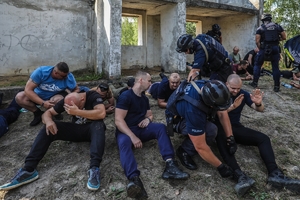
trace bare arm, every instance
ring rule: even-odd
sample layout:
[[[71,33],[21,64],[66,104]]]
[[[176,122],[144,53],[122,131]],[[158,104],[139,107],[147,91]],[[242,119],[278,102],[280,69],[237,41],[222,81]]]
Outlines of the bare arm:
[[[220,123],[221,123],[225,133],[226,137],[232,136],[233,135],[232,130],[231,124],[230,121],[227,110],[223,111],[218,111],[217,113]]]
[[[167,102],[165,102],[165,99],[157,99],[158,106],[161,108],[166,108],[167,104]]]
[[[69,105],[65,104],[64,107],[67,113],[71,115],[78,116],[92,120],[97,120],[104,119],[106,115],[106,113],[105,109],[104,104],[99,104],[95,106],[94,106],[93,110],[83,110],[79,109],[72,101],[72,105]]]
[[[255,41],[258,48],[260,49],[260,43],[261,35],[257,34],[255,36]]]
[[[38,85],[32,81],[31,77],[27,82],[25,87],[24,91],[26,95],[30,100],[39,105],[43,105],[41,104],[45,101],[39,97],[34,91],[35,88],[39,86]]]
[[[280,41],[286,40],[286,34],[284,30],[282,33],[281,31],[281,33],[280,36],[281,34]]]
[[[107,99],[107,102],[109,103],[105,104],[106,113],[109,114],[113,113],[115,109],[114,104],[115,106],[115,102],[114,97],[109,98],[111,99]]]
[[[50,133],[54,135],[58,133],[57,132],[58,130],[56,125],[52,118],[52,116],[54,116],[58,114],[53,108],[49,108],[51,109],[46,110],[44,114],[42,116],[42,122],[44,123],[46,127],[46,132],[48,136]]]
[[[131,140],[135,148],[142,148],[142,143],[140,139],[131,131],[124,120],[126,116],[128,111],[122,109],[116,108],[115,113],[115,124],[119,131],[127,135]]]
[[[205,134],[203,134],[199,136],[194,136],[189,134],[189,136],[196,150],[201,157],[207,162],[215,167],[217,167],[221,165],[222,163],[214,154],[211,150],[209,146],[206,143]]]
[[[253,55],[251,54],[249,54],[248,59],[249,64],[253,65],[252,64],[252,59]]]

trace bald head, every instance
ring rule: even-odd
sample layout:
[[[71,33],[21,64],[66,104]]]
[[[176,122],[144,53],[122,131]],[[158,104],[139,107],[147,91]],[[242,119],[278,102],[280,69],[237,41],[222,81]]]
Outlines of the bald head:
[[[179,74],[177,73],[172,73],[171,75],[170,73],[169,80],[169,86],[171,90],[173,90],[177,89],[180,83],[181,79]]]
[[[81,97],[80,98],[80,93],[73,92],[73,93],[68,94],[65,98],[64,100],[65,104],[72,105],[72,102],[71,104],[72,100],[76,106],[79,106],[80,105],[80,101]]]
[[[237,84],[242,84],[242,81],[239,75],[235,74],[230,74],[232,75],[228,76],[227,81],[228,83]]]
[[[180,75],[177,73],[173,73],[169,75],[169,80],[174,81],[180,81]]]

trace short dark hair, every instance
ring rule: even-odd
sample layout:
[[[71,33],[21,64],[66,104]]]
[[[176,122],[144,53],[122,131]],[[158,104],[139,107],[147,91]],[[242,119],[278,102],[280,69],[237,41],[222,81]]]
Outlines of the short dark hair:
[[[135,78],[129,78],[127,82],[127,85],[132,88],[134,84],[135,80]]]
[[[69,69],[68,65],[64,62],[60,62],[54,66],[57,67],[58,70],[64,73],[69,73]]]

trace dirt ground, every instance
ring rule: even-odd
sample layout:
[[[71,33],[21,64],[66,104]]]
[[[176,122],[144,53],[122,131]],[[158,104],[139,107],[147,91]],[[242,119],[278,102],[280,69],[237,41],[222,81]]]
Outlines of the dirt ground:
[[[88,177],[87,173],[89,165],[89,143],[76,143],[61,141],[57,141],[52,144],[47,153],[38,166],[39,178],[38,180],[8,192],[0,192],[0,199],[13,200],[19,199],[26,200],[31,199],[42,200],[46,199],[65,200],[74,199],[78,200],[95,199],[111,200],[118,199],[127,199],[126,190],[127,180],[120,165],[118,152],[114,134],[115,130],[114,119],[114,114],[108,115],[105,121],[107,126],[105,151],[101,167],[101,188],[95,192],[88,190],[86,186]],[[264,92],[264,98],[265,110],[262,114],[248,108],[243,109],[242,124],[258,130],[268,135],[271,139],[276,157],[277,164],[289,176],[300,179],[300,137],[299,132],[300,90],[281,87],[281,92],[273,93],[273,82],[271,76],[262,76],[259,85]],[[198,170],[193,171],[186,169],[180,164],[181,168],[190,173],[190,179],[183,181],[165,180],[161,178],[165,165],[160,155],[156,140],[144,144],[142,149],[135,150],[135,154],[141,174],[141,178],[144,184],[150,200],[175,200],[238,199],[234,190],[235,181],[221,178],[217,170],[205,162],[198,155],[193,158],[198,166]],[[18,120],[10,126],[9,132],[0,139],[0,184],[4,184],[12,179],[19,168],[23,166],[25,158],[38,132],[43,127],[42,123],[35,127],[30,127],[29,123],[32,119],[32,113],[26,112],[21,114]],[[266,185],[267,171],[259,155],[257,148],[238,145],[236,156],[242,169],[257,182],[254,186],[242,199],[300,199],[300,197],[284,189],[280,191],[273,189]],[[165,123],[164,111],[158,107],[155,100],[149,97],[155,122]],[[183,140],[182,136],[176,134],[171,139],[175,150]],[[250,92],[251,88],[246,81],[242,88]],[[68,121],[71,117],[64,113],[64,120]],[[220,157],[215,146],[211,149]],[[159,80],[157,71],[151,73]],[[133,71],[129,73],[125,75],[134,75]]]

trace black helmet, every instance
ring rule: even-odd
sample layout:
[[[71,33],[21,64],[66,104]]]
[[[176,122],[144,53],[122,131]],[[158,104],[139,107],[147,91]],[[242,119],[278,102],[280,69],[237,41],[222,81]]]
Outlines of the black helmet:
[[[191,49],[193,46],[193,40],[192,35],[186,34],[181,35],[179,38],[178,38],[176,51],[180,53],[185,52],[189,49]]]
[[[217,24],[213,24],[212,26],[212,30],[215,31],[220,31],[221,29],[221,27]]]
[[[272,15],[270,14],[263,14],[261,20],[262,21],[271,21],[272,19]]]
[[[224,110],[228,109],[232,103],[232,101],[230,97],[230,93],[226,85],[222,82],[218,80],[212,80],[204,85],[202,91],[202,99],[206,105],[213,107],[214,109],[221,110],[221,111]]]

